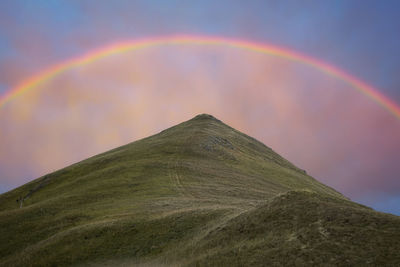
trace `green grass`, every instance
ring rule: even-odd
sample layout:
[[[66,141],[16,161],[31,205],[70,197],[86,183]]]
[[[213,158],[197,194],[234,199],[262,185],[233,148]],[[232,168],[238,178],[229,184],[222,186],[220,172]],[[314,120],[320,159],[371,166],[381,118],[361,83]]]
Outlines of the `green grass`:
[[[227,222],[224,226],[212,231],[195,246],[194,251],[201,251],[187,264],[200,266],[204,265],[223,266],[277,265],[282,266],[319,266],[323,265],[334,266],[365,266],[369,265],[384,266],[400,262],[399,245],[400,245],[399,218],[393,215],[379,213],[360,205],[347,201],[307,191],[290,191],[276,197],[264,204],[240,215]]]
[[[8,266],[117,265],[228,265],[330,265],[366,265],[399,264],[400,260],[395,252],[400,249],[400,221],[398,217],[376,212],[366,207],[353,203],[336,191],[320,183],[264,145],[251,137],[237,131],[208,115],[199,115],[193,119],[168,129],[158,134],[109,151],[47,175],[4,194],[0,195],[0,265]],[[29,195],[21,208],[16,199]]]

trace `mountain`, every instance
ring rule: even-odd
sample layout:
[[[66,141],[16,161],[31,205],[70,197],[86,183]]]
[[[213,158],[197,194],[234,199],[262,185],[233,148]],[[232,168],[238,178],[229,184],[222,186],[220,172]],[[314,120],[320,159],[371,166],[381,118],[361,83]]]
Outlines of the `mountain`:
[[[310,266],[314,265],[335,266],[373,266],[400,266],[400,217],[379,212],[351,201],[335,190],[322,184],[260,142],[228,126],[212,116],[203,114],[152,136],[109,151],[44,176],[0,196],[0,266],[123,265],[172,266],[242,266],[273,265]]]

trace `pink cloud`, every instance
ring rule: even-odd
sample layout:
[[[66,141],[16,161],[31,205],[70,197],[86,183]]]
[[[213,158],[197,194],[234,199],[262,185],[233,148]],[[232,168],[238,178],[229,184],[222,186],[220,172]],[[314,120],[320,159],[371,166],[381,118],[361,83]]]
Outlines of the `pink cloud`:
[[[201,113],[210,113],[232,126],[257,138],[323,182],[335,187],[349,196],[356,197],[372,192],[400,192],[400,186],[396,174],[400,173],[400,166],[393,160],[400,157],[400,122],[382,108],[347,84],[310,67],[271,56],[241,50],[212,47],[179,46],[147,49],[106,58],[89,65],[70,70],[20,97],[0,110],[0,167],[4,173],[0,183],[14,186],[27,182],[27,177],[37,176],[90,156],[157,132]],[[26,167],[21,170],[21,163]]]

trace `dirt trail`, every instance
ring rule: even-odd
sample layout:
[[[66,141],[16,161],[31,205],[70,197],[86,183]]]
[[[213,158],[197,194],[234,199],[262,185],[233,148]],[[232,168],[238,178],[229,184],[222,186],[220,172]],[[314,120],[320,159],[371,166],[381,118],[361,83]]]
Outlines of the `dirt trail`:
[[[46,185],[49,179],[49,176],[47,175],[43,177],[43,178],[38,185],[37,185],[32,189],[28,190],[30,191],[23,197],[21,197],[17,200],[19,203],[21,209],[23,206],[23,202],[27,199],[29,198],[36,192]]]
[[[183,150],[184,146],[176,146],[175,156],[172,156],[168,163],[168,175],[171,179],[171,180],[175,185],[178,191],[179,192],[184,196],[188,198],[194,198],[193,194],[191,194],[189,190],[186,188],[182,182],[182,177],[179,172],[178,170],[181,165],[182,167],[182,161],[180,157],[177,155],[181,155]],[[189,136],[184,140],[185,144],[188,140],[190,136]]]

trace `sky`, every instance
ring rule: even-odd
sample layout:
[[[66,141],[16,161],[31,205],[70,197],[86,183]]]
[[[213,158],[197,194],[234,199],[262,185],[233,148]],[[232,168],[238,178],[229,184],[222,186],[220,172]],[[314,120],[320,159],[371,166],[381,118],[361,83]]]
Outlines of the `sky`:
[[[158,132],[201,113],[212,114],[232,126],[260,140],[322,182],[335,188],[353,200],[382,211],[400,215],[400,120],[345,81],[335,78],[312,66],[283,58],[226,46],[184,45],[161,45],[109,56],[91,63],[69,69],[19,95],[0,108],[0,192],[5,192],[45,174],[96,154]],[[55,65],[116,43],[150,38],[180,35],[226,38],[285,48],[329,64],[363,81],[399,105],[400,101],[400,21],[398,17],[400,1],[345,0],[341,1],[172,1],[31,0],[2,0],[0,4],[0,98],[30,78]]]

